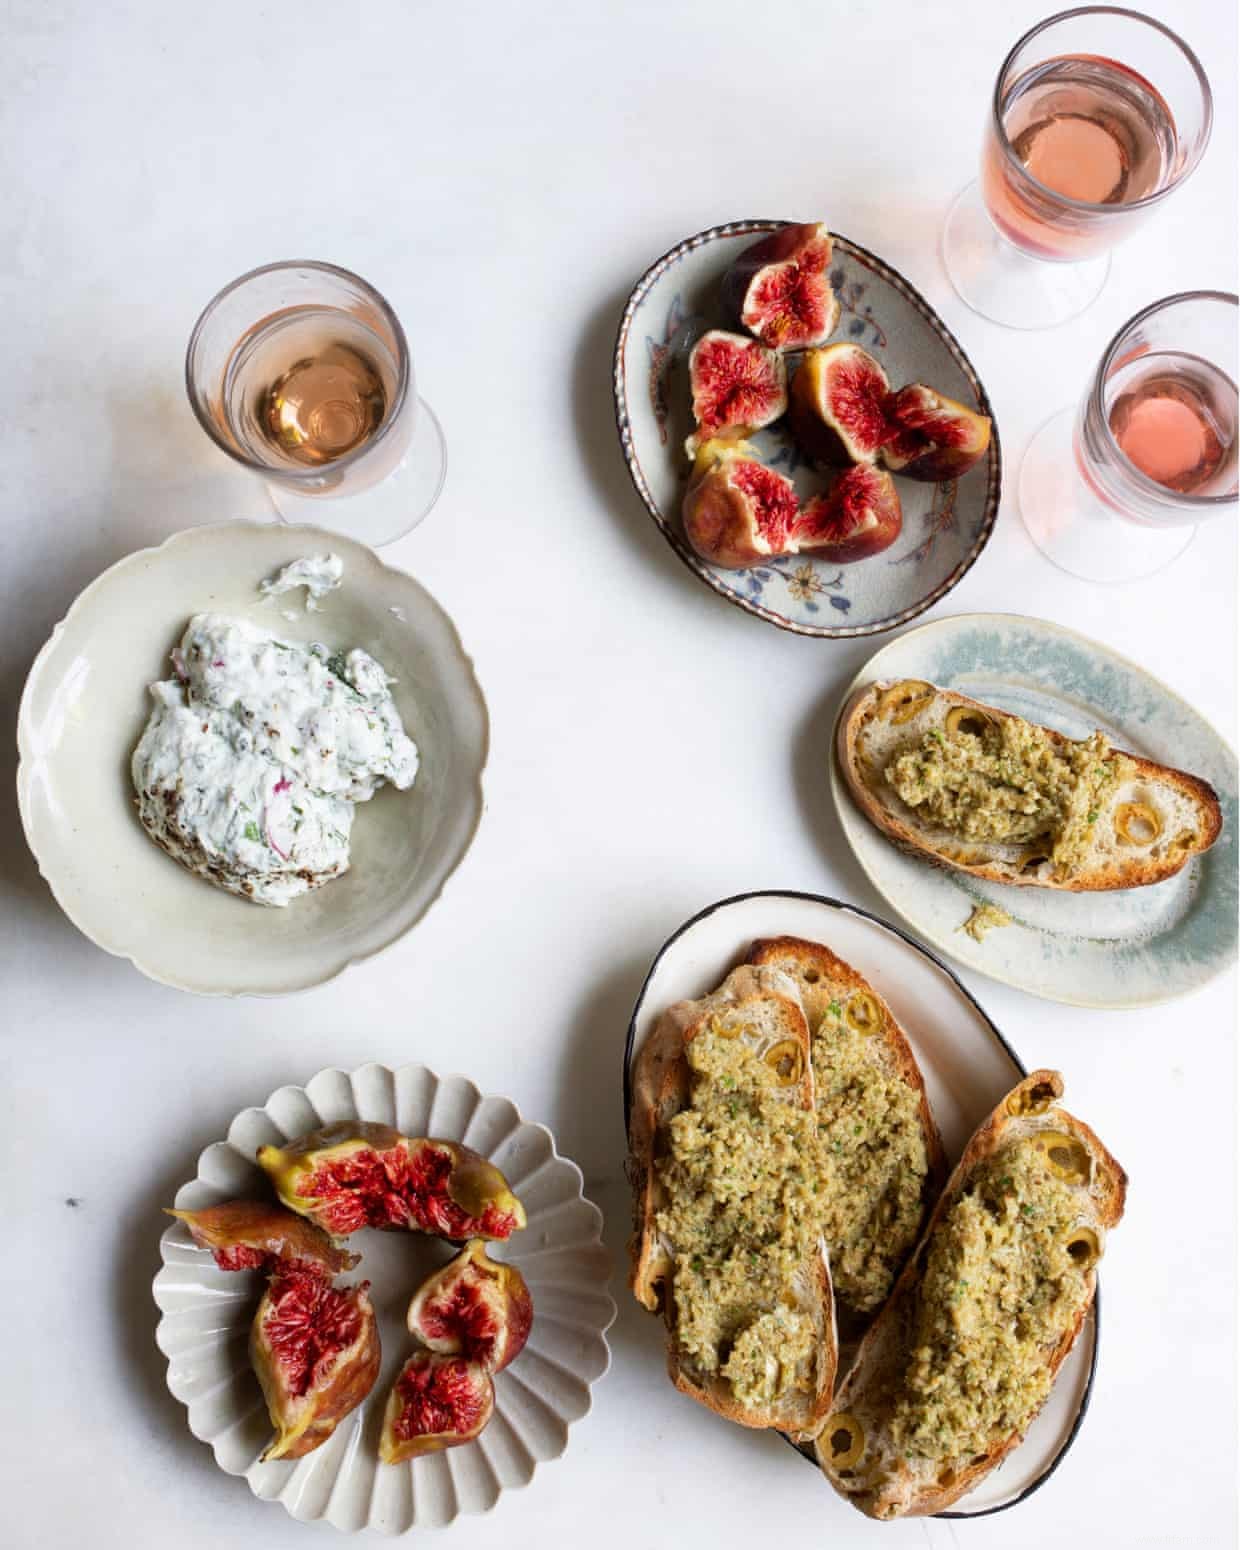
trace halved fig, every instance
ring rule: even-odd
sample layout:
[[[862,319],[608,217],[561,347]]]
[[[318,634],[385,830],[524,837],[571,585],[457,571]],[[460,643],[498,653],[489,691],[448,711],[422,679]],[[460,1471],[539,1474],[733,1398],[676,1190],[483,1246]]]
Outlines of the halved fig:
[[[366,1122],[342,1122],[308,1134],[282,1148],[263,1146],[256,1158],[272,1180],[283,1203],[333,1235],[345,1236],[363,1227],[416,1230],[455,1240],[472,1238],[503,1239],[525,1225],[525,1211],[499,1170],[467,1146],[441,1139],[407,1138],[388,1126]]]
[[[709,441],[701,448],[681,507],[687,540],[705,560],[726,568],[742,568],[787,551],[800,506],[792,482],[760,461],[746,442]]]
[[[473,1239],[458,1256],[423,1282],[411,1302],[407,1316],[408,1329],[430,1349],[441,1354],[461,1356],[493,1373],[501,1370],[516,1358],[527,1341],[533,1317],[533,1303],[523,1276],[514,1266],[491,1260],[482,1241]]]
[[[775,350],[799,350],[823,344],[839,322],[840,306],[828,277],[833,248],[830,235],[824,223],[788,225],[744,250],[728,271],[723,282],[722,298],[725,309],[766,345]]]
[[[807,352],[793,377],[789,397],[789,422],[801,450],[817,464],[833,466],[873,462],[892,431],[885,407],[890,396],[888,377],[879,362],[857,344],[842,343]]]
[[[266,1202],[238,1200],[225,1202],[197,1211],[166,1208],[167,1214],[185,1222],[195,1243],[212,1251],[215,1262],[222,1270],[235,1271],[253,1269],[300,1268],[314,1271],[328,1278],[353,1268],[361,1257],[338,1247],[323,1229],[283,1208]]]
[[[987,453],[991,432],[991,420],[922,384],[912,383],[889,397],[886,412],[891,425],[890,437],[880,452],[884,466],[909,478],[933,482],[957,478],[975,465]]]
[[[458,1356],[447,1356],[431,1351],[418,1351],[405,1363],[387,1399],[379,1445],[380,1459],[391,1464],[462,1445],[478,1437],[494,1411],[494,1387],[490,1373],[484,1367]]]
[[[251,1326],[250,1357],[264,1394],[276,1436],[262,1456],[263,1461],[304,1456],[328,1440],[340,1422],[370,1393],[380,1368],[380,1345],[375,1315],[368,1294],[368,1281],[347,1289],[336,1289],[317,1273],[295,1270],[278,1272],[271,1278]]]
[[[688,363],[695,431],[685,442],[686,453],[693,458],[702,443],[714,437],[741,438],[769,425],[787,410],[787,371],[783,357],[754,340],[721,330],[712,330],[703,335],[692,348]]]
[[[811,498],[803,508],[794,533],[797,550],[822,554],[842,564],[880,553],[894,542],[902,528],[902,507],[891,474],[869,465],[859,464],[843,472],[825,492]]]

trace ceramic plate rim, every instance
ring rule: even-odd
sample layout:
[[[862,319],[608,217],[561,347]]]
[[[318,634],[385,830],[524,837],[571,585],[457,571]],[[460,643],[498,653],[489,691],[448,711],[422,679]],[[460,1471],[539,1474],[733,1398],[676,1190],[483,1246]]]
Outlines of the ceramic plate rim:
[[[15,776],[19,815],[26,843],[41,875],[62,913],[84,937],[109,955],[128,962],[149,980],[189,994],[207,997],[271,999],[302,994],[338,979],[345,972],[390,950],[416,927],[440,898],[474,843],[485,809],[484,777],[490,753],[490,714],[471,655],[467,652],[454,619],[432,593],[408,571],[388,563],[363,541],[311,524],[279,524],[251,519],[234,519],[180,529],[158,543],[128,552],[105,568],[76,595],[32,661],[19,700],[16,731],[18,758]],[[467,789],[470,818],[459,852],[417,914],[379,944],[360,951],[321,976],[305,978],[291,986],[239,990],[225,986],[210,989],[190,985],[144,961],[137,952],[104,942],[65,901],[34,842],[28,792],[36,759],[31,739],[30,706],[39,679],[71,620],[90,606],[96,593],[119,572],[138,566],[202,533],[221,533],[225,531],[286,532],[291,538],[301,534],[321,547],[352,547],[366,554],[372,562],[413,588],[437,612],[448,631],[451,647],[467,674],[480,724],[479,765],[474,779]]]
[[[970,570],[989,541],[996,524],[1002,492],[1002,451],[995,412],[976,368],[955,335],[918,288],[888,262],[863,245],[832,231],[831,240],[859,256],[889,283],[902,292],[954,358],[976,394],[979,409],[991,418],[991,473],[980,530],[972,546],[948,576],[920,600],[881,621],[869,625],[817,626],[791,620],[725,587],[687,543],[655,502],[635,449],[625,376],[625,361],[631,327],[638,309],[662,274],[695,249],[724,238],[753,233],[772,232],[796,223],[781,219],[754,219],[718,223],[678,242],[653,261],[637,281],[624,306],[613,353],[612,378],[616,429],[632,483],[658,528],[684,565],[727,602],[777,627],[809,637],[824,639],[848,639],[886,633],[920,616],[953,590]]]
[[[832,731],[829,781],[841,828],[853,855],[873,889],[913,932],[919,933],[938,950],[956,959],[954,945],[915,917],[878,880],[867,861],[866,848],[855,838],[872,827],[859,811],[845,785],[836,752],[836,732],[842,712],[855,692],[873,678],[873,663],[886,649],[910,640],[913,636],[969,621],[979,624],[991,620],[1024,625],[1063,636],[1094,652],[1102,652],[1153,686],[1158,692],[1200,721],[1235,758],[1234,750],[1203,713],[1151,671],[1113,647],[1058,622],[1012,612],[990,610],[949,615],[923,623],[880,646],[862,666],[842,692]],[[1135,1010],[1168,1003],[1196,993],[1224,973],[1237,961],[1237,945],[1234,938],[1230,948],[1201,981],[1169,991],[1117,999],[1103,999],[1049,991],[980,963],[955,959],[991,980],[1048,1002],[1093,1010],[1114,1011]],[[891,844],[874,830],[874,838],[881,844]]]
[[[651,983],[666,954],[696,925],[725,908],[758,899],[782,899],[806,901],[857,916],[898,938],[935,966],[974,1009],[1023,1078],[1029,1074],[1022,1060],[995,1022],[953,968],[908,931],[861,906],[823,894],[794,889],[756,889],[725,897],[703,907],[671,933],[656,953],[640,987],[628,1025],[624,1046],[622,1095],[624,1128],[628,1137],[632,1094],[631,1069],[638,1024]],[[1038,1491],[1054,1474],[1075,1443],[1092,1400],[1101,1340],[1101,1276],[1096,1278],[1093,1308],[1093,1341],[1084,1390],[1077,1412],[1057,1453],[1042,1472],[1010,1500],[972,1512],[949,1510],[931,1516],[946,1519],[980,1519],[1013,1509]],[[795,1442],[784,1438],[795,1451],[802,1452]]]
[[[596,1376],[584,1382],[587,1406],[576,1418],[564,1422],[566,1441],[560,1452],[549,1458],[533,1459],[529,1479],[500,1485],[494,1503],[476,1509],[458,1506],[455,1515],[441,1524],[421,1524],[420,1531],[449,1526],[458,1517],[480,1517],[496,1509],[504,1492],[529,1488],[540,1465],[556,1462],[568,1449],[567,1435],[594,1407],[594,1388],[611,1371],[612,1351],[607,1336],[619,1313],[611,1289],[614,1268],[602,1234],[606,1220],[600,1207],[585,1194],[585,1179],[580,1165],[558,1150],[554,1134],[543,1122],[526,1119],[516,1101],[501,1094],[482,1091],[472,1078],[456,1071],[441,1075],[423,1062],[413,1060],[394,1067],[372,1060],[350,1070],[335,1065],[323,1067],[300,1084],[284,1084],[272,1090],[263,1104],[244,1107],[233,1117],[221,1138],[198,1151],[194,1174],[175,1189],[178,1204],[183,1190],[201,1181],[202,1160],[218,1145],[229,1145],[234,1126],[248,1113],[264,1113],[282,1130],[269,1108],[279,1095],[292,1093],[308,1100],[308,1090],[332,1077],[344,1077],[356,1094],[356,1078],[365,1071],[383,1072],[394,1081],[404,1072],[416,1072],[434,1080],[436,1088],[456,1082],[469,1089],[477,1106],[495,1100],[509,1105],[516,1116],[518,1128],[541,1132],[550,1148],[550,1161],[564,1165],[575,1177],[575,1200],[585,1203],[592,1213],[588,1246],[602,1248],[607,1254],[606,1272],[596,1287],[608,1310],[597,1332],[606,1360]],[[170,1394],[185,1412],[187,1426],[195,1440],[209,1447],[217,1467],[232,1479],[245,1479],[256,1499],[265,1503],[273,1498],[259,1496],[247,1470],[232,1470],[221,1460],[213,1439],[200,1437],[193,1427],[189,1402],[174,1393],[171,1376],[174,1358],[159,1344],[161,1327],[169,1315],[160,1300],[161,1280],[169,1264],[165,1248],[178,1232],[181,1224],[174,1222],[164,1228],[159,1237],[160,1266],[150,1284],[151,1296],[160,1315],[155,1330],[156,1349],[165,1362],[164,1378]],[[354,1529],[344,1529],[330,1520],[325,1510],[315,1518],[297,1519],[279,1494],[274,1499],[298,1522],[326,1522],[338,1532],[357,1533],[373,1530],[389,1537],[401,1537],[419,1530],[416,1517],[407,1529],[390,1532],[369,1522]]]

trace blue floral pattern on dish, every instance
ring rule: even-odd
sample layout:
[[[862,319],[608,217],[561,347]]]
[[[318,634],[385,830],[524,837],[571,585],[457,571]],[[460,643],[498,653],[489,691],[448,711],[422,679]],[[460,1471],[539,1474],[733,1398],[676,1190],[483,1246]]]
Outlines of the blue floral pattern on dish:
[[[631,475],[649,511],[682,560],[715,590],[743,608],[783,627],[816,636],[852,636],[893,628],[923,612],[955,585],[986,544],[997,513],[1002,463],[996,433],[988,457],[959,481],[936,485],[897,479],[905,521],[897,542],[882,554],[842,567],[818,556],[787,556],[748,570],[728,570],[708,564],[684,540],[680,511],[690,466],[682,446],[691,426],[686,361],[693,344],[709,327],[736,327],[719,309],[718,294],[722,276],[738,252],[780,222],[743,222],[702,233],[665,254],[640,281],[624,312],[616,352],[614,378],[618,428]],[[845,238],[836,237],[831,279],[842,308],[835,340],[855,339],[880,359],[893,382],[927,381],[952,396],[990,412],[980,383],[957,343],[917,292],[879,259]],[[792,480],[803,498],[827,482],[809,466],[782,423],[752,437],[759,457]],[[795,371],[799,356],[789,352],[789,372]]]

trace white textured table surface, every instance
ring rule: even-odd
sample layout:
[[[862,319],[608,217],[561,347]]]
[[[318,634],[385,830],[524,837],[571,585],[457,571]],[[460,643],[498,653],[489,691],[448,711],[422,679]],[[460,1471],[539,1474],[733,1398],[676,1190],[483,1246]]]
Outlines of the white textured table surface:
[[[946,204],[972,173],[995,69],[1038,4],[855,3],[553,5],[99,4],[12,0],[0,9],[0,469],[0,603],[6,745],[28,662],[81,586],[122,554],[195,522],[264,513],[264,491],[211,447],[191,419],[180,382],[183,345],[199,308],[221,283],[257,263],[294,255],[333,259],[370,277],[396,304],[450,445],[449,483],[431,520],[386,556],[417,574],[455,617],[491,704],[493,744],[481,834],[440,904],[402,946],[325,988],[292,1001],[211,1003],[158,987],[91,946],[63,919],[24,849],[5,758],[0,1154],[4,1181],[2,1540],[15,1548],[328,1544],[218,1471],[165,1390],[149,1291],[163,1204],[237,1109],[328,1064],[420,1059],[512,1096],[582,1163],[618,1261],[627,1229],[619,1081],[624,1026],[649,959],[674,926],[709,900],[750,887],[802,887],[883,909],[841,844],[822,776],[831,706],[876,642],[805,641],[742,615],[693,580],[658,535],[631,488],[616,446],[608,377],[620,304],[647,262],[685,234],[737,216],[823,217],[906,272],[957,331],[988,387],[1002,428],[1009,487],[990,547],[936,615],[982,608],[1030,612],[1097,634],[1165,678],[1234,740],[1236,524],[1222,521],[1160,577],[1116,592],[1069,581],[1032,550],[1012,504],[1013,474],[1033,429],[1079,390],[1114,328],[1146,302],[1183,288],[1237,286],[1235,8],[1223,0],[1155,4],[1201,52],[1217,93],[1216,135],[1201,169],[1117,258],[1107,292],[1087,315],[1055,334],[1011,335],[976,318],[952,294],[935,249]],[[1131,1209],[1110,1247],[1101,1363],[1094,1404],[1075,1449],[1049,1487],[1015,1511],[973,1524],[865,1524],[777,1441],[729,1429],[666,1386],[658,1328],[622,1298],[612,1368],[562,1462],[437,1541],[449,1546],[851,1544],[1218,1546],[1234,1543],[1233,980],[1158,1010],[1111,1015],[1065,1009],[965,976],[1027,1062],[1062,1066],[1071,1097],[1132,1171]]]

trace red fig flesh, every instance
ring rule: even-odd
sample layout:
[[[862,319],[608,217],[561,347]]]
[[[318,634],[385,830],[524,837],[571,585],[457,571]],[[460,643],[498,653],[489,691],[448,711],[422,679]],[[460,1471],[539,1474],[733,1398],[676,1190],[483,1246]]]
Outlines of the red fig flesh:
[[[380,1367],[380,1348],[376,1321],[365,1281],[350,1289],[337,1290],[315,1272],[279,1271],[271,1280],[255,1315],[250,1336],[251,1360],[263,1390],[276,1437],[262,1456],[264,1460],[301,1457],[319,1447],[372,1389]]]
[[[791,532],[798,513],[798,499],[790,481],[755,458],[746,443],[711,442],[702,446],[682,506],[685,533],[692,547],[707,561],[726,568],[743,568],[787,551]]]
[[[461,1356],[495,1374],[515,1359],[527,1341],[533,1317],[533,1302],[523,1277],[514,1266],[491,1260],[481,1240],[472,1240],[458,1256],[423,1282],[410,1305],[407,1317],[408,1329],[430,1349],[441,1354]]]
[[[885,406],[890,395],[887,376],[880,364],[858,345],[843,343],[807,352],[793,378],[789,400],[789,422],[801,450],[817,464],[832,465],[873,462],[892,431]]]
[[[824,344],[838,323],[840,307],[828,277],[833,247],[827,227],[820,223],[786,226],[743,251],[727,273],[723,287],[723,306],[766,345],[775,350],[799,350]]]
[[[467,1146],[444,1140],[405,1137],[388,1126],[358,1122],[338,1124],[309,1134],[281,1148],[263,1146],[256,1158],[271,1178],[283,1203],[330,1233],[344,1236],[363,1227],[416,1230],[456,1240],[471,1238],[504,1239],[526,1223],[524,1209],[499,1170]]]
[[[882,462],[889,468],[911,478],[935,482],[958,477],[974,466],[989,449],[991,420],[922,384],[911,384],[891,396],[886,407],[893,431],[881,452]]]
[[[490,1419],[494,1409],[494,1385],[486,1368],[456,1356],[446,1356],[430,1351],[418,1351],[407,1361],[387,1398],[379,1447],[381,1460],[392,1464],[457,1446],[476,1439]]]
[[[223,1270],[294,1268],[316,1271],[327,1278],[353,1268],[360,1257],[339,1248],[321,1228],[281,1207],[263,1202],[236,1200],[195,1211],[168,1209],[166,1213],[185,1222],[195,1243],[212,1251],[216,1264]]]
[[[894,542],[902,527],[902,509],[893,479],[887,472],[861,463],[845,471],[826,492],[812,498],[805,506],[796,529],[796,547],[801,551],[818,553],[844,564],[881,552]]]
[[[752,339],[715,329],[698,339],[689,356],[689,375],[696,432],[686,441],[686,452],[693,457],[701,443],[715,437],[744,437],[780,418],[787,408],[786,366],[781,356]]]

